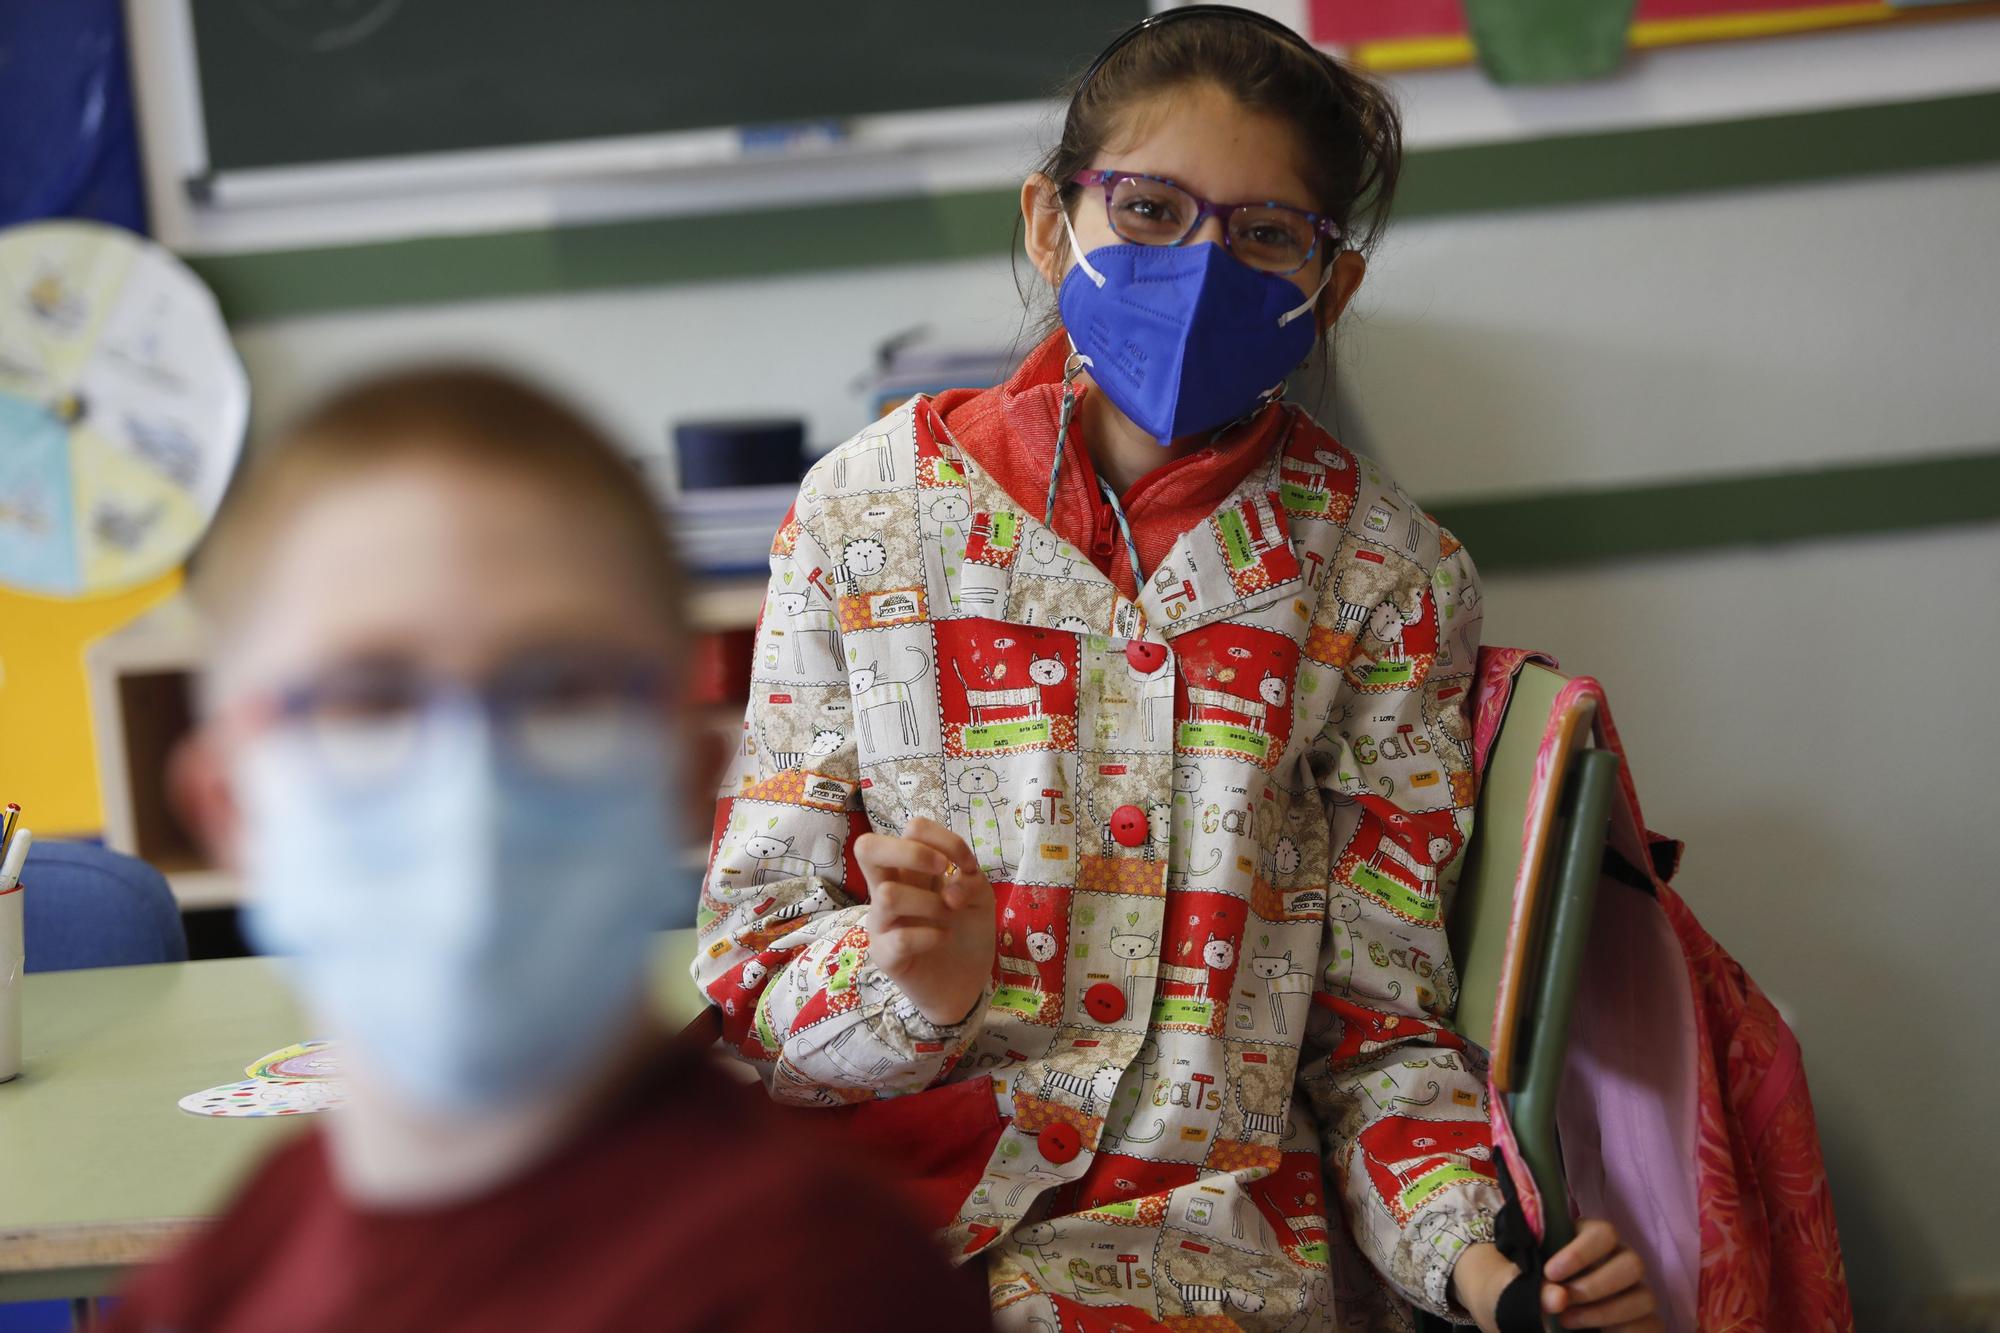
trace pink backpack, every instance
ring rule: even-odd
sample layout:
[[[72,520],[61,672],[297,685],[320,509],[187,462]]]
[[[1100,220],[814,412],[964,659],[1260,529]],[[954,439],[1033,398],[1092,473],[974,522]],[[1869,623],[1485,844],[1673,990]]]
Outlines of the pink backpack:
[[[1603,875],[1640,892],[1600,892],[1574,1013],[1557,1116],[1572,1204],[1579,1215],[1608,1217],[1645,1260],[1668,1329],[1846,1331],[1854,1327],[1831,1203],[1798,1042],[1767,997],[1697,920],[1670,885],[1683,845],[1646,828],[1622,745],[1599,682],[1580,676],[1563,686],[1564,698],[1585,691],[1597,702],[1595,743],[1620,757]],[[1555,667],[1553,658],[1519,649],[1481,649],[1474,706],[1474,760],[1482,773],[1519,671],[1526,661]],[[1504,1155],[1512,1140],[1501,1116],[1495,1137]],[[1521,1200],[1536,1235],[1538,1200]]]

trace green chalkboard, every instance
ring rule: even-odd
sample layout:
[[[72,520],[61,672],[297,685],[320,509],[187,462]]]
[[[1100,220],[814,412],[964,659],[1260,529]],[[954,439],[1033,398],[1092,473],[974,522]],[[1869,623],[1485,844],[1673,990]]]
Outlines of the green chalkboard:
[[[850,0],[846,3],[683,3],[676,0],[190,0],[211,171],[478,149],[716,127],[757,127],[869,114],[1020,101],[1052,96],[1110,37],[1148,12],[1144,0]]]

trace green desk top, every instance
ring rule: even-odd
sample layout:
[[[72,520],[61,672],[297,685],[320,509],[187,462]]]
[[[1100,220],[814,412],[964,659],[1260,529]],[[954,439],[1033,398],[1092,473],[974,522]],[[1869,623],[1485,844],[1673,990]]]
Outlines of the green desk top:
[[[25,1057],[22,1075],[0,1086],[0,1301],[52,1294],[45,1282],[30,1292],[27,1275],[66,1272],[91,1275],[70,1284],[76,1295],[99,1289],[114,1267],[141,1259],[222,1203],[231,1187],[269,1147],[297,1129],[301,1119],[222,1119],[193,1116],[176,1106],[181,1096],[244,1077],[244,1067],[266,1053],[315,1035],[270,962],[248,958],[30,975],[23,979]],[[691,931],[662,935],[656,991],[669,1022],[685,1023],[699,1008],[686,971],[695,946]]]

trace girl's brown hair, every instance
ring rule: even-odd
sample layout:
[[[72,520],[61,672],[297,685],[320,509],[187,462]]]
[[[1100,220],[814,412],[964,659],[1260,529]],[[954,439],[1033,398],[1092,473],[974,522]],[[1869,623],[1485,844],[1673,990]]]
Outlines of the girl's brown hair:
[[[1056,185],[1061,206],[1072,209],[1082,189],[1071,178],[1092,165],[1133,107],[1166,91],[1203,81],[1218,86],[1245,107],[1281,118],[1293,126],[1303,157],[1297,166],[1318,211],[1339,221],[1342,248],[1371,251],[1386,224],[1402,162],[1400,115],[1390,93],[1377,82],[1250,10],[1176,14],[1170,10],[1124,38],[1071,86],[1061,137],[1036,169]]]

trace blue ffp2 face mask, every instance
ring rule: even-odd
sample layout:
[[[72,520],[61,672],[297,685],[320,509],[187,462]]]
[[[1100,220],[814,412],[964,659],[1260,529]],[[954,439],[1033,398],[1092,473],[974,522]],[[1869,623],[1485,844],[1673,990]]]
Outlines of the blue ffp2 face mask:
[[[1247,413],[1308,355],[1318,329],[1309,314],[1331,276],[1331,265],[1318,290],[1301,303],[1299,289],[1284,276],[1253,269],[1215,243],[1163,247],[1126,243],[1100,247],[1083,256],[1071,229],[1071,245],[1081,255],[1060,286],[1058,301],[1066,330],[1075,349],[1089,359],[1091,379],[1128,418],[1164,446],[1179,438],[1212,430]]]
[[[408,1104],[438,1114],[495,1110],[589,1072],[629,1030],[648,978],[653,938],[677,884],[686,882],[667,827],[675,809],[670,740],[658,722],[638,715],[580,769],[552,778],[525,770],[500,745],[493,723],[474,705],[463,702],[425,718],[423,743],[395,773],[359,788],[331,777],[308,736],[280,731],[256,741],[236,772],[247,822],[248,935],[265,952],[289,954],[290,973],[312,1011]]]

